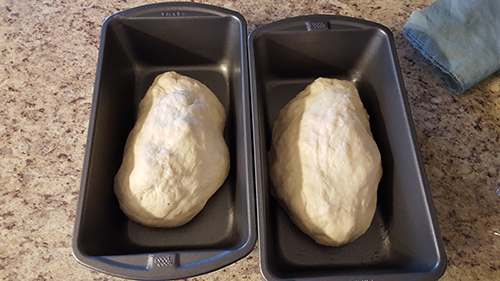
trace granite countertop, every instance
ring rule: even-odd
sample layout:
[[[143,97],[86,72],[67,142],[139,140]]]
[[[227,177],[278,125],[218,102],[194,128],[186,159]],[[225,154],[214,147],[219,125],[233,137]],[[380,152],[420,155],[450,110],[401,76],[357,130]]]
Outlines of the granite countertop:
[[[117,280],[106,275],[89,270],[76,262],[71,253],[71,240],[88,124],[97,57],[100,26],[105,17],[117,11],[143,4],[143,1],[116,0],[112,1],[23,1],[5,0],[0,2],[0,51],[1,55],[0,82],[0,263],[0,280]],[[418,143],[422,153],[448,257],[448,268],[442,280],[500,280],[500,76],[491,77],[460,97],[453,96],[446,90],[434,71],[401,36],[401,28],[411,12],[427,5],[432,1],[369,0],[311,1],[239,1],[223,0],[210,3],[240,11],[248,21],[250,28],[286,17],[315,13],[330,13],[364,18],[382,23],[393,30],[417,132]],[[258,263],[258,253],[255,249],[248,257],[219,271],[193,279],[200,280],[261,280]]]

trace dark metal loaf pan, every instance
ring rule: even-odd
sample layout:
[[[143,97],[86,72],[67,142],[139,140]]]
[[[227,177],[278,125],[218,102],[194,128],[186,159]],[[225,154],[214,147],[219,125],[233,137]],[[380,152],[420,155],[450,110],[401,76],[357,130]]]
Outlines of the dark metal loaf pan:
[[[253,248],[256,241],[256,223],[250,112],[248,79],[246,22],[238,13],[217,7],[198,4],[173,3],[143,6],[118,13],[108,18],[103,25],[87,147],[83,171],[79,204],[73,240],[73,252],[79,262],[98,271],[125,278],[149,280],[183,278],[212,271],[232,263],[248,254]],[[169,70],[173,70],[201,81],[215,93],[226,109],[227,117],[225,136],[231,155],[230,173],[225,183],[208,202],[203,211],[187,224],[178,228],[162,229],[144,227],[129,220],[120,209],[113,191],[113,179],[121,163],[125,141],[134,124],[139,102],[156,75]]]
[[[317,15],[287,19],[258,28],[249,36],[249,56],[254,150],[261,266],[262,274],[269,280],[371,280],[434,280],[441,276],[446,266],[446,260],[439,234],[429,191],[415,144],[414,130],[391,32],[385,27],[375,23],[346,17]],[[280,109],[316,77],[330,77],[351,80],[356,84],[363,102],[369,114],[373,134],[382,156],[383,176],[379,186],[377,211],[368,232],[355,241],[342,247],[328,247],[317,244],[295,226],[270,194],[271,183],[268,178],[267,164],[272,125]]]

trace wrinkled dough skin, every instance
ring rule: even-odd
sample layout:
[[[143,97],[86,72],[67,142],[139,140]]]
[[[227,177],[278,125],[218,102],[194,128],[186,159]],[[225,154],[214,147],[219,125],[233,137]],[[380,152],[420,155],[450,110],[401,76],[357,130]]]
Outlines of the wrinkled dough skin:
[[[377,188],[382,174],[381,159],[378,148],[371,134],[368,116],[359,97],[358,93],[352,82],[333,79],[318,78],[281,110],[274,124],[272,136],[272,147],[270,153],[270,172],[274,194],[285,208],[296,225],[318,243],[330,246],[339,246],[355,240],[369,229],[375,211],[377,198]]]
[[[166,72],[156,77],[139,106],[138,119],[127,140],[122,164],[115,178],[114,190],[123,211],[130,219],[147,226],[160,227],[176,227],[189,222],[205,205],[207,201],[223,183],[229,172],[229,152],[223,137],[225,122],[225,113],[224,108],[215,95],[201,82],[174,72]]]

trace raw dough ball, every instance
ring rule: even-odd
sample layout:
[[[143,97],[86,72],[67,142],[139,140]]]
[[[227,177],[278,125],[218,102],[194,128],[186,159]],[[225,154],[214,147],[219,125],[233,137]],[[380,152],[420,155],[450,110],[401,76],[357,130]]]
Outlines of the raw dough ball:
[[[210,89],[197,80],[169,71],[156,77],[153,83],[140,103],[137,121],[127,140],[122,164],[115,178],[114,190],[122,209],[129,218],[144,225],[158,227],[173,227],[182,225],[190,221],[205,205],[207,201],[223,183],[229,171],[229,153],[223,137],[225,122],[225,109]]]
[[[377,187],[382,174],[381,159],[380,154],[371,134],[368,117],[355,87],[352,82],[333,79],[318,78],[281,110],[273,128],[273,139],[271,153],[271,177],[274,187],[274,194],[284,206],[297,226],[320,244],[332,246],[340,246],[356,239],[364,233],[369,227],[375,211],[377,196]]]

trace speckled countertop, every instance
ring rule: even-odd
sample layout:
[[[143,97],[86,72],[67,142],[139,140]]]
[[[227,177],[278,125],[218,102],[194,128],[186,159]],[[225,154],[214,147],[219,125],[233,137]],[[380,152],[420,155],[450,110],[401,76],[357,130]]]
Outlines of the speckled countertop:
[[[91,104],[91,96],[97,58],[100,26],[104,18],[119,10],[141,5],[145,1],[49,1],[25,1],[1,0],[0,6],[0,280],[110,280],[115,278],[91,271],[77,264],[71,253],[71,238]],[[448,268],[442,280],[500,280],[500,76],[493,77],[481,83],[460,98],[450,95],[436,76],[434,71],[402,37],[400,31],[410,12],[428,5],[431,1],[370,0],[312,1],[236,1],[224,0],[211,3],[239,11],[247,18],[250,28],[290,16],[318,13],[338,14],[364,18],[382,23],[394,31],[400,60],[416,126],[419,146],[422,152],[448,257]],[[261,280],[256,250],[252,254],[235,264],[213,273],[196,278],[200,280]]]

